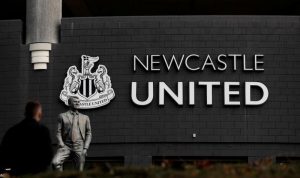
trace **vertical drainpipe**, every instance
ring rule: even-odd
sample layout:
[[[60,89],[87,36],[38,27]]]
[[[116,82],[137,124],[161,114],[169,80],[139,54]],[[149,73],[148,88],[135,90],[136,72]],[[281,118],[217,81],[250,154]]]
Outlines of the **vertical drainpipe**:
[[[47,70],[47,63],[49,63],[49,53],[51,50],[51,44],[59,43],[59,37],[61,20],[62,16],[62,0],[27,0],[26,5],[26,44],[29,44],[29,50],[31,53],[31,62],[33,65],[34,70]]]

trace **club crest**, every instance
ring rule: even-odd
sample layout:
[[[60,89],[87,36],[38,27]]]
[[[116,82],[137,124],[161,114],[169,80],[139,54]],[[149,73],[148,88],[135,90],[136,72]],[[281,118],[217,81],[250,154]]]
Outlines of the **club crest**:
[[[99,57],[94,57],[83,55],[81,57],[82,62],[81,67],[81,74],[78,70],[76,66],[70,66],[67,72],[67,75],[64,81],[63,89],[60,94],[60,99],[68,106],[68,98],[71,96],[75,96],[79,98],[80,102],[80,107],[77,109],[88,109],[97,108],[108,104],[115,96],[114,90],[113,90],[110,78],[108,74],[107,68],[103,65],[99,64],[97,68],[93,69],[95,64],[99,59]]]

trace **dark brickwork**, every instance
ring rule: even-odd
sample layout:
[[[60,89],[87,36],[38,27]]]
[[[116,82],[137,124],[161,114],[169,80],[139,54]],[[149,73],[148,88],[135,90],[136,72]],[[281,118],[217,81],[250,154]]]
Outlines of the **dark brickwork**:
[[[29,65],[25,66],[22,64],[28,63],[27,55],[23,53],[22,36],[22,22],[19,20],[2,20],[0,23],[0,58],[1,62],[0,71],[0,80],[4,83],[1,83],[0,92],[1,99],[0,110],[1,126],[0,137],[2,138],[4,132],[16,122],[21,120],[23,114],[24,96],[26,99],[28,91],[27,85],[28,79],[27,73]]]
[[[1,125],[0,138],[13,123],[21,119],[23,106],[26,101],[31,98],[39,98],[43,104],[45,114],[44,123],[50,128],[54,137],[56,125],[56,117],[58,113],[62,112],[67,109],[59,99],[59,95],[67,69],[72,65],[76,65],[80,68],[80,56],[84,54],[100,57],[100,63],[106,65],[117,97],[106,107],[82,112],[90,115],[93,131],[93,138],[89,156],[93,157],[112,156],[125,156],[125,164],[148,164],[151,160],[151,156],[248,156],[250,160],[254,158],[266,156],[300,156],[300,122],[299,118],[300,112],[300,21],[300,17],[266,16],[171,16],[167,17],[128,17],[66,18],[62,20],[61,33],[61,43],[53,46],[47,71],[33,71],[30,63],[28,47],[21,44],[21,21],[0,21],[0,58],[3,62],[0,67],[1,81]],[[213,107],[205,107],[204,89],[196,89],[196,105],[192,107],[187,105],[186,98],[183,106],[178,107],[166,96],[166,106],[159,108],[156,90],[154,102],[146,107],[137,107],[130,100],[130,85],[132,80],[139,83],[139,96],[144,98],[146,93],[145,88],[146,81],[154,81],[157,90],[157,81],[163,81],[175,89],[177,82],[197,81],[259,81],[265,84],[269,89],[270,95],[268,101],[264,105],[257,107],[247,107],[243,105],[236,107],[223,107],[222,88],[214,89]],[[264,72],[247,73],[242,71],[234,72],[230,71],[222,72],[207,71],[201,72],[176,71],[151,73],[141,71],[133,72],[132,64],[133,54],[140,56],[147,54],[156,54],[177,55],[194,53],[201,55],[211,54],[212,55],[235,53],[244,53],[251,57],[255,54],[264,54]],[[196,138],[191,137],[193,133],[197,134]]]

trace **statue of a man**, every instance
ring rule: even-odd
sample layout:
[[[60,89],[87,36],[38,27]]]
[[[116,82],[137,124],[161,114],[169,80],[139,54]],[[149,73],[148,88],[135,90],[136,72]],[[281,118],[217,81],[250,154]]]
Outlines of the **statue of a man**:
[[[58,143],[58,149],[56,154],[54,157],[52,162],[54,169],[62,171],[63,169],[63,164],[67,158],[71,157],[75,164],[76,169],[82,171],[84,167],[85,159],[91,140],[92,135],[89,117],[86,115],[79,113],[77,109],[79,106],[79,99],[76,97],[70,97],[68,100],[68,105],[69,103],[70,110],[64,113],[59,114],[58,121],[57,137]]]

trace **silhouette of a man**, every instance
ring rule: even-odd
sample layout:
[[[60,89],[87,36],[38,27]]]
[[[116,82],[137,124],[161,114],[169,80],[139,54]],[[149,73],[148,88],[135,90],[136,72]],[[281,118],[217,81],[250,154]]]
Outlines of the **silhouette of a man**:
[[[81,171],[83,170],[85,161],[86,154],[90,144],[92,135],[89,117],[78,112],[77,108],[79,107],[79,99],[76,97],[70,97],[68,100],[68,105],[69,103],[70,110],[64,113],[61,113],[58,118],[58,126],[57,133],[58,147],[57,152],[52,162],[54,169],[61,171],[63,170],[63,164],[70,156],[74,162],[77,169]]]
[[[10,168],[13,175],[32,174],[38,173],[46,170],[50,166],[53,155],[52,149],[51,140],[48,128],[40,124],[42,117],[42,107],[40,103],[36,101],[32,101],[27,103],[25,110],[25,119],[19,123],[8,130],[3,138],[1,145],[1,167],[6,169]]]

